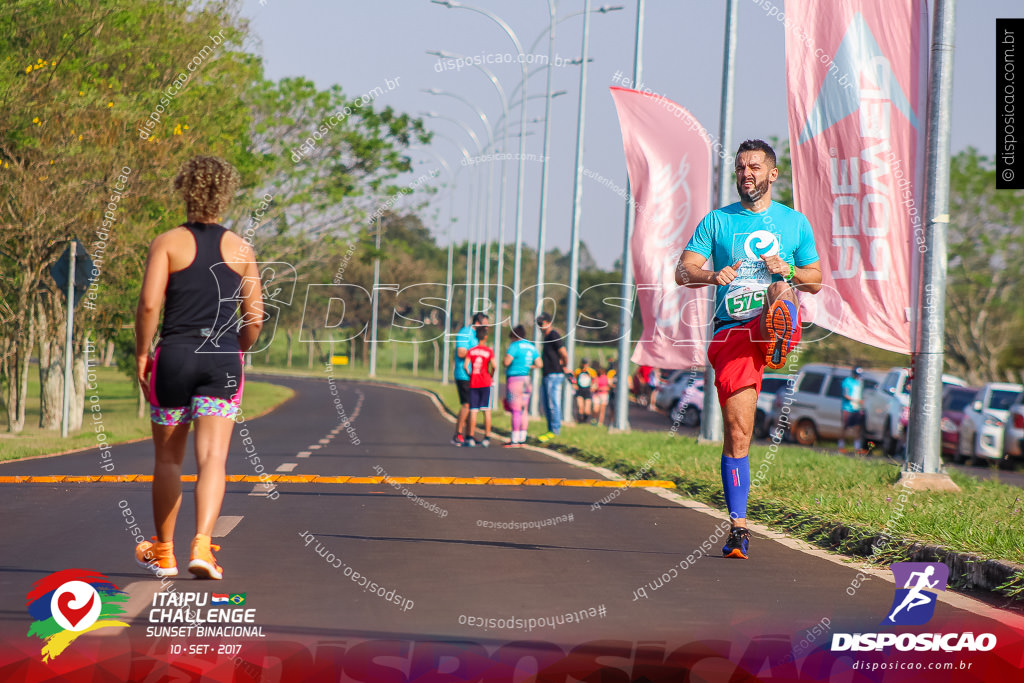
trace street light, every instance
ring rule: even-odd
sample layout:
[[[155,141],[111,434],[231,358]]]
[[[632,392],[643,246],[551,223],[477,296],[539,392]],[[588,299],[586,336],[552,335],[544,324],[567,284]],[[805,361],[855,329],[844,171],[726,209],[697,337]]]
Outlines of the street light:
[[[519,156],[519,165],[517,183],[517,192],[515,258],[513,281],[513,322],[517,321],[518,298],[520,283],[520,267],[522,232],[525,173],[525,140],[527,107],[524,102],[521,110]],[[523,83],[527,80],[527,66],[521,42],[508,23],[490,11],[451,0],[431,0],[435,3],[451,9],[464,9],[476,12],[490,19],[501,27],[512,41],[520,57]],[[504,253],[503,247],[504,236],[502,215],[499,230],[499,255],[497,269],[496,313],[495,336],[495,357],[501,359],[502,299]],[[492,395],[496,395],[497,379],[498,373],[496,373],[492,385]]]
[[[479,139],[475,131],[469,126],[460,120],[432,111],[420,112],[418,115],[423,117],[444,120],[454,123],[466,131],[477,147],[478,154],[482,154],[484,148]]]
[[[428,88],[421,91],[431,95],[452,97],[464,103],[472,109],[477,114],[487,131],[489,138],[493,139],[493,131],[486,115],[481,108],[469,100],[454,92],[443,90],[436,88]]]
[[[486,205],[483,211],[486,225],[484,229],[485,259],[489,257],[491,232],[489,225],[491,214],[491,202],[493,195],[493,185],[494,169],[493,165],[489,165],[486,189]],[[489,146],[494,140],[494,134],[491,125],[483,111],[478,107],[456,93],[433,88],[423,90],[429,94],[440,96],[449,96],[460,100],[472,108],[481,120],[489,135]],[[473,259],[474,263],[473,268],[474,298],[478,298],[480,294],[480,243],[478,238]],[[489,282],[489,263],[485,262],[484,288],[486,289]],[[499,84],[497,86],[504,110],[506,103],[504,93]],[[445,52],[427,52],[441,56],[448,56]],[[489,76],[493,76],[488,70],[483,69]],[[481,224],[478,215],[477,225]],[[503,174],[502,183],[505,179]]]
[[[590,9],[591,0],[585,0],[584,9],[580,86],[578,111],[574,189],[570,247],[570,277],[567,313],[567,364],[570,370],[575,366],[576,322],[577,312],[577,294],[579,271],[579,228],[582,206],[583,152],[588,62]],[[563,415],[566,422],[570,421],[572,416],[571,385],[565,382],[563,397]]]
[[[435,158],[448,173],[452,180],[452,186],[449,190],[449,217],[447,233],[448,244],[446,286],[446,300],[444,330],[444,348],[442,374],[442,384],[448,384],[450,360],[450,345],[448,341],[448,333],[451,323],[451,313],[453,298],[452,294],[453,280],[453,256],[454,244],[452,232],[455,219],[455,190],[457,186],[458,176],[465,167],[460,167],[457,173],[453,175],[450,167],[446,160],[430,148],[422,145],[410,147],[410,149],[421,149]]]
[[[505,188],[507,184],[507,164],[503,159],[501,177],[499,189],[499,238],[504,239],[505,203]],[[484,73],[495,87],[501,101],[503,112],[503,118],[507,118],[509,111],[508,99],[500,82],[492,71],[482,65],[470,62]],[[484,266],[485,270],[485,286],[489,285],[489,267],[490,231],[488,227],[484,254],[485,260]],[[438,50],[428,50],[427,53],[442,58],[465,58],[465,55]],[[479,257],[475,266],[475,281],[479,284]],[[507,133],[502,136],[502,147],[503,151],[507,150]],[[489,211],[487,217],[488,221],[490,217]]]
[[[532,54],[541,40],[544,36],[553,33],[554,27],[573,17],[582,15],[584,10],[577,11],[564,16],[561,19],[555,20],[555,12],[556,8],[553,0],[548,0],[550,18],[549,27],[542,31],[532,45],[530,49],[530,54]],[[592,10],[592,12],[605,14],[610,12],[622,10],[624,6],[610,6],[606,5],[599,8]],[[553,38],[549,38],[549,64],[553,45]]]
[[[558,21],[555,17],[556,10],[554,0],[549,0],[549,26],[546,31],[548,35],[548,58],[546,80],[546,92],[548,96],[545,107],[545,126],[542,159],[537,257],[537,275],[535,316],[541,314],[544,299],[548,188],[549,184],[548,161],[550,154],[550,102],[552,95],[552,59],[554,51],[556,25],[587,10],[571,14]],[[533,393],[530,409],[531,414],[536,414],[538,410],[539,391]],[[596,10],[602,13],[619,10],[621,6],[604,6]],[[535,328],[534,337],[535,343],[539,344],[541,340],[539,328]],[[534,371],[534,380],[539,379],[539,371]],[[538,43],[543,32],[535,42],[534,46]]]
[[[466,124],[460,120],[430,111],[432,112],[421,112],[419,115],[424,117],[445,120],[456,124],[466,131],[474,142],[477,148],[478,155],[482,155],[485,148],[481,143],[475,132]],[[476,251],[474,268],[475,298],[479,296],[479,275],[478,271],[479,261],[479,239],[476,240],[478,245]],[[480,207],[481,210],[485,211],[485,216],[489,216],[490,212],[490,184],[493,179],[493,173],[489,171],[488,186],[488,191],[486,194],[486,208]],[[485,236],[488,243],[490,238],[488,230]],[[466,162],[472,162],[467,156]]]
[[[466,284],[467,288],[466,299],[466,308],[465,319],[468,320],[471,313],[469,302],[469,295],[471,284],[469,269],[470,257],[469,244],[475,240],[470,239],[468,231],[471,227],[467,225],[467,275]],[[471,158],[468,151],[465,146],[453,138],[443,134],[433,132],[433,136],[448,141],[457,147],[462,154],[464,159],[468,162]],[[467,209],[468,222],[472,222],[472,201],[474,197],[474,193],[470,192],[470,203]],[[477,221],[477,225],[474,230],[479,231],[479,221]],[[478,202],[479,205],[479,193],[476,193]]]

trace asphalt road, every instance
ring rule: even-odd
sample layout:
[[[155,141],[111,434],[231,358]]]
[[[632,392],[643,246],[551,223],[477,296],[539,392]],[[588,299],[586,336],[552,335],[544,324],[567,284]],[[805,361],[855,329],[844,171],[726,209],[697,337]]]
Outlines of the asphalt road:
[[[0,680],[77,680],[73,671],[105,671],[92,680],[159,680],[162,675],[208,680],[518,680],[538,666],[549,680],[576,680],[605,667],[617,670],[592,680],[685,680],[729,680],[746,672],[766,680],[863,680],[851,666],[890,661],[890,653],[828,652],[831,634],[894,630],[880,625],[891,606],[895,589],[886,571],[864,569],[756,527],[749,560],[724,560],[720,555],[722,514],[657,490],[594,487],[348,484],[281,484],[268,495],[263,485],[229,483],[219,526],[224,581],[197,581],[184,571],[194,519],[189,482],[175,536],[181,577],[163,586],[132,562],[133,538],[123,515],[126,508],[152,533],[148,483],[113,482],[75,484],[1,483],[5,524],[0,563]],[[558,478],[593,479],[602,475],[535,448],[455,448],[448,444],[452,427],[427,396],[395,388],[343,382],[318,380],[273,378],[298,393],[272,414],[240,424],[232,443],[228,473],[257,474],[238,434],[246,427],[264,470],[291,474]],[[25,635],[30,622],[24,599],[35,581],[70,566],[100,571],[129,594],[127,628],[108,628],[83,636],[46,666],[39,661],[40,641]],[[997,634],[996,652],[898,654],[909,661],[969,663],[974,669],[941,674],[928,680],[1009,680],[1021,667],[1021,628],[1018,617],[945,592],[926,630]],[[152,610],[170,591],[180,594],[243,593],[260,635],[206,637],[190,631],[159,637],[157,627],[190,626],[186,619]],[[0,475],[103,474],[96,450],[0,465]],[[151,473],[151,444],[144,442],[113,447],[114,474]],[[921,680],[906,673],[888,672],[884,680]]]

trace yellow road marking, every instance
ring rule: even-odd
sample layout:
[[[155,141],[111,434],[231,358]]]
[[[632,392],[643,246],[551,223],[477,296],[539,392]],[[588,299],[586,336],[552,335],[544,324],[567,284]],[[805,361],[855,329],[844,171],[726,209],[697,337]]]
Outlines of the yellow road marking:
[[[454,477],[448,476],[401,477],[367,476],[324,476],[308,474],[299,475],[265,474],[264,476],[240,475],[226,475],[226,482],[264,483],[269,482],[282,483],[348,484],[379,484],[384,483],[438,485],[548,486],[597,487],[614,488],[675,488],[675,483],[665,480],[624,480],[537,478]],[[0,476],[0,483],[84,483],[107,482],[152,482],[153,476],[138,474],[116,475],[26,475]],[[196,482],[196,475],[181,475],[182,482]]]

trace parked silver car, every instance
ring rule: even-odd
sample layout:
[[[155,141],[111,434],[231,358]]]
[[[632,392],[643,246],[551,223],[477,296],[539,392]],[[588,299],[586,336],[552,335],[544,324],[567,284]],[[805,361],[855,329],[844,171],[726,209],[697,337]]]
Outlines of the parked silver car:
[[[822,364],[809,364],[800,369],[791,395],[784,385],[777,393],[773,402],[770,418],[773,434],[780,427],[779,422],[784,410],[788,415],[788,429],[783,429],[793,440],[803,445],[813,445],[820,439],[837,439],[841,434],[842,381],[851,375],[851,367]],[[861,376],[864,390],[874,389],[884,376],[884,372],[866,371]]]

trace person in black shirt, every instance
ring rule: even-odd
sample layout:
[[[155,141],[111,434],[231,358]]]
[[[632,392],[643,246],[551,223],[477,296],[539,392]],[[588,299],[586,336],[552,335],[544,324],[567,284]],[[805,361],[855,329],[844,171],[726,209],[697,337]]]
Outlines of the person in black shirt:
[[[152,500],[157,536],[136,545],[135,562],[161,577],[178,575],[173,545],[176,518],[182,501],[181,472],[190,425],[195,423],[195,448],[198,478],[195,486],[196,534],[192,542],[189,571],[200,578],[221,579],[224,573],[212,553],[211,536],[224,499],[226,462],[243,386],[242,354],[255,343],[265,318],[259,274],[252,246],[217,223],[238,186],[239,174],[228,162],[216,157],[198,156],[185,163],[173,184],[186,203],[187,222],[156,237],[150,246],[136,316],[137,381],[150,402],[155,457]],[[151,356],[150,351],[163,308],[160,342]]]
[[[551,322],[551,316],[547,313],[541,313],[536,320],[538,326],[544,335],[542,342],[542,368],[541,399],[548,426],[548,432],[537,438],[542,441],[547,441],[559,434],[561,426],[561,402],[562,384],[564,380],[568,361],[567,351],[562,341],[562,334],[554,329]]]

